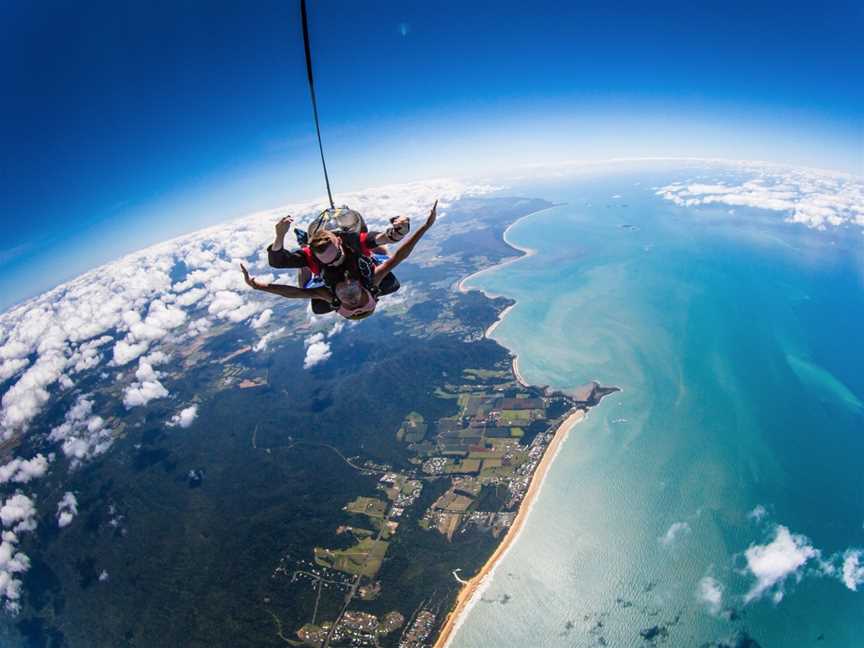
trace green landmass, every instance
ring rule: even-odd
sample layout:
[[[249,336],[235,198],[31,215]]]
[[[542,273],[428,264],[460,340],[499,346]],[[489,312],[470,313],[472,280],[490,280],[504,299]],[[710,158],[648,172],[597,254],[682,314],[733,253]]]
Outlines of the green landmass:
[[[332,359],[304,371],[306,311],[288,300],[274,301],[273,316],[287,331],[265,352],[251,352],[259,334],[246,326],[218,324],[191,347],[174,349],[163,380],[175,398],[126,412],[120,403],[121,387],[109,381],[80,384],[105,406],[99,415],[123,420],[114,448],[77,471],[66,488],[77,493],[80,517],[60,534],[50,521],[39,525],[36,541],[42,548],[25,577],[25,599],[15,627],[33,645],[105,647],[162,645],[245,648],[292,645],[418,647],[432,640],[461,587],[451,573],[458,568],[466,579],[484,564],[511,523],[551,431],[575,403],[568,396],[520,386],[513,377],[509,352],[482,334],[510,302],[452,288],[460,278],[517,253],[502,241],[503,229],[518,217],[550,205],[542,201],[505,198],[460,200],[398,272],[401,282],[417,287],[396,310],[387,310],[330,339]],[[179,401],[199,403],[199,419],[183,431],[164,427]],[[69,394],[50,404],[37,424],[49,431],[76,398]],[[43,501],[60,499],[59,485],[46,480],[36,486]]]

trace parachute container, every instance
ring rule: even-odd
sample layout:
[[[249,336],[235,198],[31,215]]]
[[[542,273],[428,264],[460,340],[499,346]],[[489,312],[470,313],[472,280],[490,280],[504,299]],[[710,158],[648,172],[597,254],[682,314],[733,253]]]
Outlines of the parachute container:
[[[358,233],[367,231],[367,227],[363,218],[360,213],[344,205],[340,207],[329,208],[323,211],[311,222],[307,229],[309,239],[320,229],[336,232],[347,232]]]

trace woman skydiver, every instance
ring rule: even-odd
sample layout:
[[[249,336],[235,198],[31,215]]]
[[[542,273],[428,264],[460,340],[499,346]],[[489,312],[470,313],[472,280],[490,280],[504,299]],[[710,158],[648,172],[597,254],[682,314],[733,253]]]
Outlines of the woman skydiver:
[[[362,319],[374,313],[379,295],[379,287],[386,277],[391,276],[391,271],[409,256],[418,242],[434,223],[437,217],[437,199],[425,223],[408,237],[403,245],[389,258],[374,267],[368,288],[361,280],[347,272],[333,287],[332,292],[328,287],[304,288],[272,283],[264,285],[249,275],[247,268],[241,264],[244,280],[252,288],[279,295],[286,298],[297,299],[313,299],[326,301],[342,316],[349,319]],[[341,254],[340,250],[333,250],[334,255]],[[330,254],[324,256],[330,261]],[[313,237],[312,245],[317,244]]]

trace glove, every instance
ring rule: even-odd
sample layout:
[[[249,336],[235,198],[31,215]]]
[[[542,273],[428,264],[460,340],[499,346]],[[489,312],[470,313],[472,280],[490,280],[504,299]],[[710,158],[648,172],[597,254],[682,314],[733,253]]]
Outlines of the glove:
[[[396,242],[402,239],[410,230],[410,220],[407,218],[394,217],[390,219],[391,227],[387,230],[386,235],[391,242]],[[398,226],[396,221],[400,221]]]

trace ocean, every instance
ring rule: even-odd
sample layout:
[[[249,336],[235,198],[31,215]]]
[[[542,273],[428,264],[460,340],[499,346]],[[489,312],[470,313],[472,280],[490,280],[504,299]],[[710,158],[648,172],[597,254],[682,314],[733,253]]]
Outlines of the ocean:
[[[716,206],[684,208],[655,196],[655,188],[694,175],[694,169],[647,168],[510,186],[508,192],[556,201],[562,204],[523,219],[508,230],[507,241],[538,253],[471,277],[464,285],[517,301],[492,336],[519,356],[520,371],[529,382],[565,389],[593,380],[621,387],[574,428],[551,469],[525,527],[456,631],[451,648],[502,646],[806,646],[864,646],[864,592],[854,592],[842,582],[843,555],[864,545],[864,343],[860,336],[864,319],[864,247],[860,229],[816,231],[784,221],[778,212]],[[787,561],[806,556],[797,570]]]

